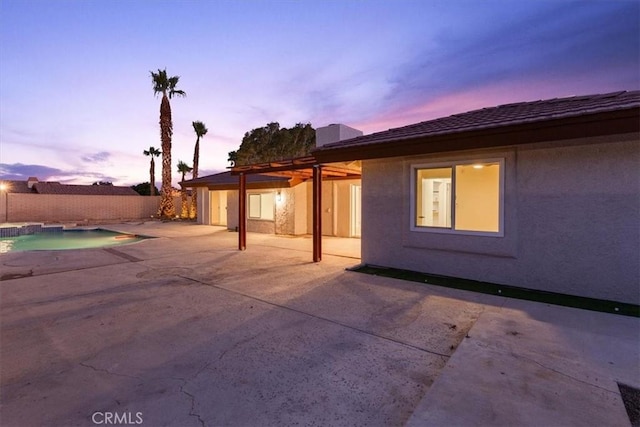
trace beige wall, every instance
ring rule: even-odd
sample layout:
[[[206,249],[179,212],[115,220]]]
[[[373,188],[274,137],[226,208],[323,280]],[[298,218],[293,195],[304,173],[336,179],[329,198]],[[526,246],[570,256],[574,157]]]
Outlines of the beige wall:
[[[333,235],[341,237],[351,237],[351,217],[352,213],[351,198],[351,187],[354,185],[360,185],[360,179],[356,180],[337,180],[333,181],[333,209],[334,215],[333,222],[334,224]]]
[[[307,198],[309,198],[309,188],[306,183],[302,183],[289,190],[291,191],[296,201],[295,207],[294,230],[295,235],[307,234],[311,231],[307,226],[307,217],[313,212],[308,207],[307,202]]]
[[[192,190],[197,191],[197,200],[198,204],[197,209],[196,220],[198,224],[210,225],[212,220],[209,214],[210,210],[209,204],[212,203],[210,191],[204,187],[199,187]]]
[[[239,222],[239,209],[238,205],[239,195],[239,190],[227,190],[227,228],[231,230],[238,228]]]
[[[350,237],[351,233],[350,227],[351,217],[351,185],[360,185],[361,179],[345,180],[328,180],[324,179],[322,185],[322,234],[327,236]],[[308,233],[311,233],[312,229],[313,190],[311,181],[300,185],[305,185],[307,194],[306,203],[308,214],[306,218]]]
[[[119,220],[140,219],[149,218],[156,215],[161,196],[95,196],[62,195],[4,193],[0,199],[0,222],[49,222]],[[181,202],[179,196],[173,199],[177,210],[179,211]]]
[[[292,188],[251,190],[246,193],[274,193],[275,209],[274,220],[263,220],[247,219],[247,230],[253,232],[292,235],[310,234],[312,230],[312,182],[304,182]],[[341,180],[335,181],[323,180],[323,234],[350,237],[350,231],[351,211],[350,206],[351,186],[355,184],[359,185],[361,180]],[[224,225],[217,222],[218,199],[222,193],[226,194],[227,206],[226,213],[227,229],[235,230],[238,225],[238,190],[230,190],[225,192],[217,191],[209,191],[207,196],[211,202],[207,204],[207,210],[203,215],[202,224]],[[282,196],[279,202],[275,196],[279,191]]]

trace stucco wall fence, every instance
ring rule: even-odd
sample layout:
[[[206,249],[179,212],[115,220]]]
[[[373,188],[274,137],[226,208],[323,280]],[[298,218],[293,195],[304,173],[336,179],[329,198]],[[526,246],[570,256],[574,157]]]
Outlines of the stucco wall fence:
[[[160,196],[105,196],[81,195],[57,195],[37,194],[3,193],[0,197],[0,222],[52,222],[85,221],[93,222],[117,220],[147,219],[156,215],[160,200]],[[180,212],[180,197],[174,197],[174,202],[178,215]]]

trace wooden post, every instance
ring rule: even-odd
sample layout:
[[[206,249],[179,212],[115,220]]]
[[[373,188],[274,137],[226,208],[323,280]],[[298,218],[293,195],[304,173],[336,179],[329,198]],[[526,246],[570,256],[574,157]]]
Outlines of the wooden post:
[[[322,258],[322,202],[321,204],[322,196],[322,170],[320,165],[313,165],[313,226],[312,224],[313,231],[313,262],[319,262]]]
[[[238,249],[243,252],[246,248],[246,202],[247,198],[246,191],[246,176],[244,173],[240,173],[239,176],[239,225],[238,229],[239,233]]]

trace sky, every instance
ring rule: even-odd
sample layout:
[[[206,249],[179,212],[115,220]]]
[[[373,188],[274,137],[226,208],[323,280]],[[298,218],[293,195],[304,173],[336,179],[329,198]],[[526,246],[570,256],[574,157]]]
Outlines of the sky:
[[[188,95],[171,99],[174,129],[172,155],[174,184],[178,182],[177,164],[180,159],[192,166],[196,136],[190,123],[199,119],[210,129],[200,143],[200,177],[227,169],[228,151],[237,150],[245,133],[274,121],[285,127],[310,122],[315,128],[334,123],[343,123],[367,134],[485,107],[542,99],[640,89],[640,2],[633,0],[316,0],[232,0],[1,0],[0,5],[0,179],[26,180],[29,176],[71,184],[90,184],[99,180],[127,186],[149,181],[149,158],[142,154],[152,146],[160,149],[159,118],[160,98],[154,95],[150,72],[165,68],[169,76],[180,76],[178,87]],[[160,186],[160,158],[156,162],[156,182]]]

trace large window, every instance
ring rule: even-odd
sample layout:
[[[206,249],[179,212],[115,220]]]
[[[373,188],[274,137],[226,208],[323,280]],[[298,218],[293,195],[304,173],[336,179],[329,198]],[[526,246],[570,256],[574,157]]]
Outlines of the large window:
[[[502,210],[503,176],[504,160],[497,160],[470,162],[459,162],[444,164],[413,166],[413,189],[412,224],[414,230],[420,230],[487,233],[491,234],[502,233]]]
[[[252,219],[274,220],[274,193],[260,193],[258,194],[248,194],[248,217]]]

